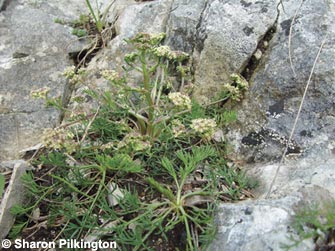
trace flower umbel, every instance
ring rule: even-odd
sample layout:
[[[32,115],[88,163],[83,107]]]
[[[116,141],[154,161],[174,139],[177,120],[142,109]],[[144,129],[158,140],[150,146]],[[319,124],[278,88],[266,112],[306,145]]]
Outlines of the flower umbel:
[[[158,57],[165,57],[169,59],[173,59],[174,56],[172,51],[171,50],[169,46],[160,46],[158,47],[153,49],[153,54],[157,56]]]
[[[248,89],[249,85],[249,83],[242,77],[237,74],[232,74],[230,77],[232,81],[231,83],[227,83],[223,85],[223,90],[227,96],[228,97],[229,97],[233,100],[239,101],[243,95],[243,92]]]
[[[178,137],[182,134],[186,132],[185,126],[184,126],[180,120],[176,119],[171,121],[172,129],[173,134],[176,139]]]
[[[83,78],[85,74],[85,70],[81,69],[80,69],[76,71],[76,67],[74,66],[70,66],[72,67],[67,67],[63,72],[63,76],[65,76],[69,81],[69,83],[73,84],[77,84],[83,81]]]
[[[103,70],[101,73],[102,76],[107,80],[112,81],[116,81],[120,80],[120,76],[116,71],[112,70]]]
[[[237,74],[233,74],[230,76],[232,81],[236,84],[239,89],[243,90],[247,90],[249,86],[249,83],[242,77]]]
[[[59,128],[51,129],[53,128],[48,128],[46,129],[45,129],[42,136],[42,140],[44,145],[49,148],[56,149],[64,149],[69,153],[71,153],[75,151],[77,144],[73,139],[74,135],[73,133],[63,128]]]
[[[175,106],[186,109],[191,109],[191,99],[186,95],[179,92],[168,93],[168,97]]]
[[[197,133],[201,135],[203,138],[207,139],[211,139],[213,136],[215,132],[215,130],[217,126],[216,122],[212,119],[205,119],[199,118],[201,119],[196,119],[192,120],[191,128]]]
[[[39,98],[46,99],[48,94],[50,90],[50,88],[46,87],[36,90],[31,91],[31,96],[34,98]]]
[[[117,147],[119,149],[126,149],[131,152],[136,152],[143,151],[149,149],[150,149],[151,146],[149,141],[148,141],[146,137],[136,132],[133,132],[128,134],[122,139],[124,140],[120,141]]]

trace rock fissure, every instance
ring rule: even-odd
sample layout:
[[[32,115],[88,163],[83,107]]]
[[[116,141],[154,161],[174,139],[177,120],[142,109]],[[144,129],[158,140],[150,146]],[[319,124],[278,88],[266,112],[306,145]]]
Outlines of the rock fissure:
[[[195,48],[200,55],[201,53],[201,52],[203,49],[204,43],[207,37],[208,36],[204,35],[204,37],[201,37],[200,33],[205,33],[204,31],[200,31],[202,22],[203,22],[204,14],[207,9],[211,7],[210,6],[209,0],[207,0],[204,5],[203,9],[202,9],[198,23],[196,26],[195,40],[193,41],[198,41],[192,45],[192,55],[194,54],[195,50]]]
[[[0,0],[0,12],[5,11],[11,2],[13,0]]]
[[[99,52],[103,50],[106,45],[110,42],[117,36],[115,26],[116,21],[117,23],[118,16],[116,16],[113,24],[109,23],[107,29],[110,33],[110,37],[107,38],[107,41],[105,40],[106,38],[103,37],[104,31],[100,33],[95,35],[96,42],[88,47],[76,52],[72,52],[68,54],[69,58],[73,61],[73,66],[74,64],[76,73],[80,68],[85,67],[90,63]],[[63,108],[66,109],[70,103],[72,95],[77,87],[76,85],[67,80],[63,91],[61,103]],[[61,110],[58,121],[59,125],[63,121],[65,114],[65,110]],[[93,25],[95,24],[90,24]]]
[[[254,52],[244,67],[242,67],[241,75],[248,81],[250,81],[252,77],[264,56],[269,47],[269,43],[273,37],[276,31],[277,21],[277,19],[273,26],[271,26],[265,34],[260,40]]]
[[[171,13],[178,7],[174,8],[173,8],[175,1],[176,0],[171,0],[170,6],[169,7],[167,16],[164,21],[163,24],[165,34],[166,32],[167,34],[168,27],[168,23],[170,19],[171,15]]]
[[[257,46],[252,55],[246,63],[245,66],[242,67],[241,74],[247,81],[250,81],[256,70],[259,65],[264,58],[264,56],[269,48],[269,45],[277,30],[278,21],[280,14],[280,12],[279,7],[280,3],[278,3],[277,8],[277,15],[275,20],[273,24],[265,33],[260,39],[257,44]],[[249,31],[253,28],[247,28],[248,26],[245,27],[246,31],[244,32],[251,32]]]

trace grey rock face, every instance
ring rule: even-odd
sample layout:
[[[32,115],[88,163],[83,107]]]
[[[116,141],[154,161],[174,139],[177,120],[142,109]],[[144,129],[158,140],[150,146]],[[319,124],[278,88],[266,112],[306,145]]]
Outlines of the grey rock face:
[[[233,128],[229,128],[228,136],[236,157],[248,163],[245,167],[249,174],[257,178],[261,183],[255,194],[263,199],[267,193],[279,167],[279,171],[268,199],[243,202],[236,205],[222,205],[222,210],[218,215],[219,232],[216,240],[210,250],[283,250],[280,243],[288,244],[287,235],[291,232],[287,230],[290,225],[296,211],[309,201],[322,204],[335,198],[334,184],[334,133],[335,129],[334,116],[334,63],[333,59],[334,45],[334,28],[329,24],[334,23],[334,3],[327,1],[305,1],[299,10],[300,1],[283,1],[285,12],[281,10],[278,18],[277,29],[261,62],[251,78],[251,87],[243,104],[238,107],[238,123]],[[316,65],[298,123],[292,141],[289,145],[286,161],[282,164],[278,164],[291,132],[297,113],[318,49],[326,37],[326,42]],[[261,212],[258,217],[248,218],[240,210],[248,205]],[[312,250],[313,246],[311,242],[305,242],[295,250]],[[237,221],[239,217],[243,217],[243,223],[233,226],[228,222],[230,217]],[[289,45],[290,24],[295,19],[292,29],[291,44]],[[291,51],[294,72],[290,65],[289,54],[289,47]],[[260,227],[265,221],[268,225],[267,231]],[[287,211],[281,211],[283,206],[287,207]],[[289,203],[293,199],[295,203]]]
[[[219,209],[217,215],[218,233],[216,239],[208,250],[215,251],[221,251],[232,250],[241,251],[250,250],[254,251],[273,250],[282,250],[282,246],[292,244],[288,237],[295,235],[289,228],[294,211],[291,210],[299,201],[299,197],[287,197],[282,199],[270,201],[244,201],[237,204],[222,204]],[[305,250],[309,251],[313,249],[313,244],[311,240],[302,242],[299,246],[290,250],[301,251]]]
[[[333,11],[334,3],[327,1],[312,1],[304,2],[299,11],[300,1],[284,1],[285,12],[281,11],[278,21],[277,30],[269,45],[268,51],[251,80],[251,88],[239,114],[241,138],[242,144],[235,141],[239,147],[245,159],[251,161],[266,161],[278,159],[289,136],[316,56],[322,41],[326,38],[326,42],[316,65],[298,123],[293,138],[293,147],[289,149],[289,153],[297,154],[303,151],[308,154],[314,146],[320,144],[320,139],[328,139],[322,141],[325,148],[329,147],[329,142],[334,141],[334,133],[335,128],[334,119],[335,90],[334,79],[334,62],[333,58],[334,46],[334,28],[329,25],[334,22],[335,16]],[[295,21],[292,28],[291,44],[289,45],[290,24],[295,17]],[[289,51],[292,57],[293,67],[290,66]],[[294,17],[296,10],[298,14]]]
[[[196,96],[209,97],[220,91],[220,86],[226,83],[232,73],[241,72],[246,65],[252,55],[257,48],[258,43],[265,34],[275,23],[277,16],[276,1],[252,1],[247,3],[243,1],[223,1],[213,0],[208,2],[207,6],[203,13],[201,22],[197,30],[196,54],[199,54],[195,74],[195,84],[197,85]],[[206,102],[206,98],[202,101]]]
[[[166,28],[166,24],[172,4],[172,0],[158,0],[158,1],[139,3],[134,4],[132,1],[125,2],[121,2],[114,7],[121,10],[115,15],[119,16],[116,22],[115,27],[117,36],[109,43],[107,47],[98,54],[90,63],[88,67],[90,71],[105,69],[113,69],[121,71],[124,62],[123,60],[125,55],[130,52],[130,48],[124,40],[132,37],[140,32],[153,33],[157,33],[164,32]]]
[[[11,207],[15,205],[24,203],[25,199],[25,188],[21,181],[22,176],[23,176],[28,168],[28,164],[21,160],[13,161],[10,163],[0,163],[1,168],[6,166],[9,164],[9,168],[13,169],[12,175],[5,193],[1,201],[0,208],[0,226],[1,224],[0,233],[0,240],[3,240],[9,232],[14,222],[15,218],[10,212]]]
[[[61,74],[65,67],[71,64],[68,53],[82,50],[84,44],[80,43],[77,38],[71,35],[71,28],[53,22],[55,18],[77,18],[78,16],[71,16],[63,14],[60,9],[45,2],[36,2],[22,1],[18,3],[12,1],[5,11],[0,12],[0,34],[1,38],[0,49],[0,159],[8,159],[17,157],[19,150],[35,144],[39,141],[41,130],[47,127],[55,127],[58,114],[54,109],[45,109],[43,101],[31,98],[30,91],[49,86],[51,98],[62,94],[65,82]]]
[[[167,36],[166,43],[173,49],[180,50],[192,54],[194,50],[195,45],[198,43],[197,38],[197,30],[199,27],[202,20],[203,13],[207,6],[207,1],[205,0],[194,1],[188,0],[175,0],[173,3],[169,19],[167,26]]]
[[[319,149],[318,154],[312,154],[307,157],[295,160],[288,161],[280,166],[278,176],[272,190],[271,198],[280,198],[299,190],[301,187],[312,186],[322,187],[328,194],[328,198],[335,197],[335,176],[334,171],[335,157],[331,155],[328,151],[323,152]],[[264,197],[269,188],[276,171],[279,165],[277,162],[272,164],[259,164],[253,167],[249,170],[249,174],[258,178],[261,182],[261,184],[255,192],[259,197]],[[312,196],[307,196],[306,200],[307,200]]]

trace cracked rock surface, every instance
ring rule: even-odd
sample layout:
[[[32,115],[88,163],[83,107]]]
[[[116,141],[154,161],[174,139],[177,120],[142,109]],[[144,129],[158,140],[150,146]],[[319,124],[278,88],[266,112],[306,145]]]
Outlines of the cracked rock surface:
[[[210,250],[284,250],[281,244],[289,244],[288,236],[296,234],[290,228],[294,215],[302,209],[301,205],[310,202],[322,204],[326,201],[334,199],[335,195],[334,187],[335,181],[334,171],[335,149],[334,135],[335,129],[334,109],[335,105],[334,44],[334,2],[313,0],[301,2],[301,1],[283,1],[285,12],[280,5],[276,29],[266,51],[250,79],[251,88],[243,102],[238,108],[238,120],[235,126],[227,129],[227,136],[230,140],[233,156],[243,162],[246,171],[260,181],[260,185],[256,192],[258,199],[231,205],[221,205],[217,218],[220,226],[216,240]],[[320,46],[325,39],[325,43],[316,64],[298,122],[291,141],[288,141],[314,61]],[[264,213],[251,213],[252,217],[245,217],[241,209],[249,206]],[[307,241],[298,246],[296,250],[313,250],[313,243]],[[227,219],[227,214],[235,219],[244,218],[242,223],[234,225],[221,219]],[[287,142],[289,145],[284,164],[278,165]],[[278,173],[270,194],[266,197],[278,169]],[[288,208],[279,215],[275,214],[283,206]],[[259,228],[264,222],[268,223],[266,227]],[[291,55],[292,66],[290,65],[289,54]],[[290,200],[295,202],[290,204]]]
[[[80,50],[82,45],[75,36],[71,35],[70,28],[53,22],[55,18],[77,18],[73,12],[63,13],[61,8],[54,3],[50,4],[46,1],[10,1],[6,9],[0,12],[0,95],[0,160],[17,158],[20,150],[33,145],[39,142],[42,129],[56,126],[58,113],[52,109],[45,109],[44,101],[32,99],[30,91],[46,87],[50,88],[50,96],[54,97],[62,94],[65,82],[61,75],[65,67],[72,65],[67,53]]]

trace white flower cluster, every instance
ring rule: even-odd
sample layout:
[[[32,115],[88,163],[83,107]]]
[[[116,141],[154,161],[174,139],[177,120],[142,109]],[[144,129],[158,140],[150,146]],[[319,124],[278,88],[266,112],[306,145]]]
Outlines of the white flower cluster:
[[[65,69],[63,72],[63,76],[64,76],[68,79],[72,79],[75,75],[75,66],[71,66],[66,68]]]
[[[127,54],[126,54],[124,58],[127,63],[129,64],[135,62],[135,61],[138,56],[138,54],[134,52],[131,53]]]
[[[223,90],[228,93],[229,97],[233,99],[234,100],[239,101],[242,94],[241,95],[241,90],[239,88],[232,85],[228,83],[227,83],[223,85]]]
[[[43,88],[31,91],[31,96],[34,98],[41,98],[46,99],[48,94],[50,90],[50,88],[46,87]]]
[[[166,34],[164,33],[157,33],[159,34],[154,34],[150,35],[151,37],[151,43],[156,44],[161,42],[166,36]]]
[[[77,144],[76,143],[73,139],[74,136],[73,133],[63,128],[58,128],[54,129],[50,128],[48,128],[44,130],[42,137],[42,141],[45,146],[49,148],[56,149],[66,149],[67,152],[70,153],[74,152]]]
[[[191,109],[191,99],[186,95],[179,92],[173,92],[168,94],[168,97],[175,106],[188,109],[188,110]]]
[[[115,148],[115,143],[113,142],[108,142],[108,143],[101,145],[100,148],[102,150],[110,149]]]
[[[192,120],[191,127],[195,132],[199,134],[206,139],[211,139],[213,136],[215,132],[215,130],[217,126],[216,122],[212,119],[205,119],[199,118],[201,119],[196,119]]]
[[[239,101],[243,95],[243,92],[248,89],[249,85],[249,83],[242,77],[237,74],[232,74],[230,77],[232,81],[232,83],[227,83],[223,85],[223,90],[227,93],[228,97],[229,97],[234,100]]]
[[[146,150],[150,148],[151,148],[150,142],[146,139],[146,137],[136,132],[133,132],[128,134],[122,139],[124,140],[120,141],[117,147],[119,149],[128,149],[128,150],[137,152]]]
[[[106,80],[113,81],[119,80],[120,78],[119,74],[116,71],[112,70],[103,70],[101,73],[101,74]]]
[[[239,87],[239,89],[243,90],[247,90],[249,86],[249,83],[242,77],[237,74],[233,74],[230,76],[234,83],[236,83],[237,87]]]
[[[171,60],[174,58],[174,55],[169,46],[160,46],[158,47],[153,49],[153,53],[158,57],[165,57]]]
[[[63,76],[64,76],[68,79],[71,84],[76,84],[83,81],[83,76],[85,72],[85,70],[83,69],[79,69],[76,73],[76,69],[75,66],[70,66],[72,67],[67,67],[63,72]]]
[[[175,51],[171,50],[169,46],[164,45],[155,48],[152,50],[153,54],[157,56],[158,57],[164,57],[170,60],[182,61],[188,58],[189,56],[188,54],[180,51]]]
[[[172,127],[172,131],[175,138],[176,138],[182,134],[186,132],[185,126],[184,126],[180,120],[176,119],[171,121]]]

